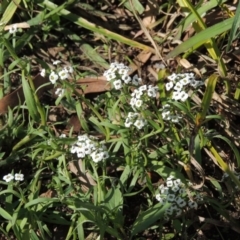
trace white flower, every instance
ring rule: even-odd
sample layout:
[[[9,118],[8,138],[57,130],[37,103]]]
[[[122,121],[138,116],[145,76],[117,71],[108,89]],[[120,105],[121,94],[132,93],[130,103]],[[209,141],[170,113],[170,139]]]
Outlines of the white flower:
[[[172,187],[173,185],[173,181],[171,180],[167,180],[166,184],[168,188],[169,187]]]
[[[141,91],[142,92],[147,90],[147,85],[144,85],[139,87],[139,91]]]
[[[168,187],[165,187],[161,188],[161,194],[166,195],[168,195],[169,191],[169,188]]]
[[[180,83],[184,86],[185,86],[190,83],[190,79],[187,75],[186,77],[180,80]]]
[[[17,32],[17,26],[18,25],[14,24],[10,26],[12,27],[9,28],[9,33],[11,34],[15,34],[13,33]]]
[[[131,81],[131,77],[127,74],[123,74],[121,78],[124,82],[126,84],[130,83]]]
[[[200,81],[193,80],[189,83],[191,84],[189,85],[196,89],[198,87],[202,85],[204,85],[204,83]]]
[[[181,179],[177,179],[173,181],[176,187],[177,186],[181,186],[182,184]]]
[[[178,76],[174,73],[166,78],[170,79],[168,80],[175,82],[175,81],[177,77]]]
[[[146,123],[144,119],[137,119],[134,124],[138,129],[142,129],[145,125],[145,123]]]
[[[63,96],[63,95],[65,91],[65,90],[61,88],[57,88],[55,92],[55,94],[59,96],[59,97]]]
[[[113,82],[113,84],[115,89],[118,90],[122,88],[122,83],[120,79]]]
[[[157,201],[162,202],[162,199],[160,194],[158,194],[155,196]]]
[[[174,90],[178,92],[180,92],[181,91],[183,86],[181,82],[177,82],[175,86],[174,85]]]
[[[110,68],[114,68],[118,66],[118,63],[116,62],[114,62],[110,64]]]
[[[136,75],[134,75],[132,79],[132,83],[133,85],[138,86],[142,83],[142,79]]]
[[[86,141],[90,140],[91,141],[85,133],[84,135],[82,135],[78,136],[78,141]]]
[[[165,197],[161,197],[161,195],[159,194],[156,195],[156,200],[158,201],[162,204],[166,203],[166,198]]]
[[[168,82],[165,87],[166,87],[167,92],[168,91],[172,89],[173,87],[173,82]]]
[[[24,176],[25,175],[21,174],[16,173],[15,176],[15,180],[18,181],[23,181],[24,180]]]
[[[174,91],[172,95],[172,99],[176,101],[180,100],[180,92],[176,91]]]
[[[109,153],[107,151],[103,151],[103,159],[105,159],[109,158]]]
[[[143,101],[139,99],[138,98],[135,102],[135,106],[138,108],[142,106]]]
[[[186,202],[183,198],[179,197],[176,198],[176,204],[177,202],[178,206],[182,208],[186,206]]]
[[[83,151],[85,151],[83,152],[87,155],[91,154],[92,150],[90,146],[85,146]]]
[[[173,194],[168,194],[167,197],[167,201],[169,202],[173,202],[175,199],[175,195]]]
[[[137,100],[136,98],[131,98],[130,103],[130,104],[132,107],[133,109]]]
[[[140,99],[143,94],[143,91],[141,91],[137,89],[135,89],[131,95],[131,96],[136,98],[139,99]]]
[[[42,69],[40,73],[41,76],[44,77],[45,77],[46,73],[46,70],[44,69]]]
[[[183,102],[185,102],[188,98],[188,94],[186,92],[182,91],[179,93],[179,99]]]
[[[105,76],[108,82],[109,81],[110,81],[116,78],[116,74],[113,72],[111,72],[105,75]]]
[[[53,71],[52,71],[49,77],[49,81],[50,80],[52,84],[55,84],[58,79],[58,75]]]
[[[171,118],[170,111],[163,111],[162,114],[162,118],[165,120],[170,120]]]
[[[184,188],[180,188],[179,193],[180,194],[184,195],[185,193],[186,195],[186,190]]]
[[[72,66],[66,66],[65,65],[64,70],[69,73],[73,73],[73,71],[74,71]]]
[[[158,87],[155,87],[151,85],[148,86],[147,94],[148,96],[153,98],[157,96]]]
[[[77,157],[80,158],[84,158],[85,156],[85,152],[83,152],[79,151],[78,153],[77,151]]]
[[[70,150],[71,153],[73,154],[77,152],[77,147],[73,145]]]
[[[174,186],[170,189],[174,192],[176,192],[180,189],[179,188],[178,186]]]
[[[195,208],[193,209],[197,209],[198,205],[197,202],[190,200],[188,201],[188,205],[191,209]]]
[[[64,80],[68,78],[69,77],[69,73],[65,70],[64,69],[59,72],[58,73],[59,76],[61,80]]]
[[[119,69],[118,72],[120,75],[127,75],[128,73],[128,69]],[[130,79],[131,79],[131,78],[130,77]]]
[[[170,105],[169,104],[165,104],[164,106],[163,104],[163,110],[166,110],[170,108]],[[173,178],[170,179],[172,179],[174,178],[171,176],[167,178],[167,179],[171,177]]]
[[[61,63],[61,61],[59,60],[55,60],[53,63],[53,65],[57,65]]]
[[[129,128],[133,123],[128,117],[125,121],[125,127]]]
[[[171,116],[171,121],[174,123],[178,123],[181,118],[180,116],[174,115],[176,116]]]
[[[15,177],[11,174],[7,174],[9,175],[5,175],[3,178],[4,181],[9,182],[13,180],[14,178]]]
[[[96,163],[97,163],[103,160],[104,158],[104,153],[102,152],[96,153],[98,152],[94,152],[91,154],[89,155],[93,158],[91,159]]]
[[[128,115],[128,117],[132,119],[133,118],[135,118],[139,116],[139,114],[134,112],[129,112]]]

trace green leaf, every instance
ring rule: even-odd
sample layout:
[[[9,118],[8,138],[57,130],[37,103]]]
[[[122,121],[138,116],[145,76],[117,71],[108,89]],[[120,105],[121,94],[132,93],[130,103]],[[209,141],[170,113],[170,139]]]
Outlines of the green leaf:
[[[215,91],[216,84],[218,80],[219,77],[215,74],[213,74],[208,78],[207,85],[203,98],[201,105],[202,109],[202,112],[197,114],[196,120],[195,121],[197,125],[199,125],[205,120],[207,112],[208,112],[212,99],[214,91]]]
[[[166,58],[169,59],[169,58],[173,58],[182,53],[184,53],[190,50],[191,51],[193,51],[193,47],[195,49],[203,45],[207,40],[220,34],[228,30],[232,27],[233,21],[235,19],[231,18],[230,18],[212,26],[202,31],[189,39],[178,46],[168,54]]]
[[[157,221],[163,218],[165,210],[171,205],[168,203],[163,206],[161,203],[158,203],[146,211],[140,213],[133,225],[131,233],[131,237],[135,236],[136,234],[145,230]]]
[[[26,79],[25,78],[24,71],[22,71],[22,85],[23,91],[25,98],[26,104],[30,115],[35,121],[39,121],[40,117],[39,113],[38,113],[36,104],[32,90],[29,85]]]
[[[0,21],[2,23],[7,24],[11,19],[14,15],[21,1],[22,0],[13,0],[15,1],[11,1],[8,6],[4,12],[4,13]],[[0,26],[0,31],[2,31],[4,25],[2,26]]]
[[[123,201],[122,193],[121,192],[119,188],[114,188],[112,187],[107,193],[105,197],[105,203],[104,205],[110,210],[116,210],[120,208],[118,207],[122,207]]]
[[[12,221],[12,216],[6,211],[2,208],[0,206],[0,216],[1,216],[7,220]]]
[[[234,142],[232,142],[227,138],[221,135],[216,135],[212,138],[219,138],[226,142],[231,148],[233,151],[236,158],[238,167],[240,167],[240,156],[239,152],[237,148],[233,143]]]
[[[137,0],[132,0],[132,3],[136,11],[140,14],[142,14],[144,12],[144,8],[142,4]],[[129,1],[126,1],[124,4],[125,7],[130,11],[132,11],[131,5],[130,5]]]
[[[97,64],[98,65],[99,65],[105,68],[106,69],[107,69],[109,68],[109,64],[97,53],[95,49],[94,49],[88,44],[82,44],[80,47],[80,48],[83,52],[87,58],[88,59]]]
[[[234,19],[231,30],[229,35],[228,44],[226,50],[227,51],[229,51],[230,47],[230,46],[234,40],[235,40],[237,36],[236,33],[240,26],[240,3],[239,1],[238,5],[234,18]]]

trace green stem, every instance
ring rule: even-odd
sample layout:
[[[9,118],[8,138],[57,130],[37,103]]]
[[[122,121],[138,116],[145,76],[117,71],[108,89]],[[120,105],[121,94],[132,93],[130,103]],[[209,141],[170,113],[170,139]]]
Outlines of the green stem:
[[[36,91],[33,81],[31,77],[28,78],[30,86],[33,91],[34,98],[37,106],[37,108],[41,118],[41,125],[44,126],[46,125],[46,119],[45,112],[42,106],[36,93]]]

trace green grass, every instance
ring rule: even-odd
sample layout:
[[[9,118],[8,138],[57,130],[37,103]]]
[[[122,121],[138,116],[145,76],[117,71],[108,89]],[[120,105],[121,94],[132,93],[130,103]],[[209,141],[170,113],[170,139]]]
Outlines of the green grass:
[[[227,64],[222,53],[226,50],[232,50],[238,41],[239,5],[234,11],[224,4],[214,0],[204,4],[202,0],[194,4],[190,1],[160,1],[154,12],[150,8],[150,14],[154,14],[155,22],[146,27],[143,20],[146,15],[145,2],[136,0],[110,2],[106,1],[79,2],[74,0],[67,1],[60,5],[49,1],[2,1],[0,8],[0,114],[0,235],[2,239],[102,239],[197,239],[200,230],[209,239],[225,239],[238,236],[240,232],[236,215],[240,215],[239,193],[240,183],[239,168],[240,164],[239,145],[239,87],[232,74],[239,75],[233,61]],[[219,14],[223,13],[224,17],[216,23],[202,20],[203,13],[208,18],[213,9]],[[187,69],[183,68],[184,58],[193,66]],[[38,76],[42,69],[46,69],[46,77]],[[23,174],[23,179],[16,180],[16,173]],[[211,230],[205,227],[206,223],[211,226]],[[57,96],[57,89],[63,93]],[[18,28],[14,33],[15,23]]]

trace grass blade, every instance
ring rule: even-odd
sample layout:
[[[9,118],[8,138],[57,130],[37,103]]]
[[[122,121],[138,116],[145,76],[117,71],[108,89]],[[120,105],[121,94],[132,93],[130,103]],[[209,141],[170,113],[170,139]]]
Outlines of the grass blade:
[[[110,31],[90,22],[83,18],[64,9],[62,9],[57,13],[61,16],[76,24],[85,28],[89,30],[103,35],[109,38],[126,44],[130,46],[155,53],[155,50],[152,48],[140,43],[124,37],[120,35]],[[47,8],[54,11],[59,6],[47,0],[45,0],[43,3],[39,4],[41,6],[45,8]]]
[[[173,58],[182,53],[184,53],[190,50],[190,51],[197,45],[199,47],[205,43],[209,38],[214,37],[230,29],[231,29],[234,19],[232,18],[230,18],[212,26],[202,31],[191,38],[184,42],[178,46],[168,54],[166,58],[169,59],[169,58]]]
[[[236,33],[240,25],[240,3],[239,1],[238,5],[235,15],[232,27],[230,33],[228,41],[228,45],[227,46],[226,51],[229,51],[231,43],[235,40],[237,36],[236,37]]]

